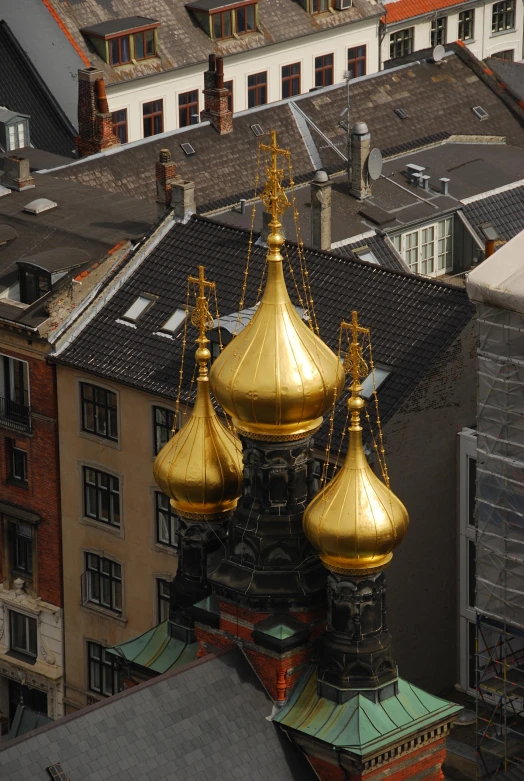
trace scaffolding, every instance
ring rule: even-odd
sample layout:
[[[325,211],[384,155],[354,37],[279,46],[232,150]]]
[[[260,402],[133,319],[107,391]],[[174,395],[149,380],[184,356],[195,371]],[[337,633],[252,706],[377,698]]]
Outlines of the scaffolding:
[[[479,396],[477,446],[476,545],[475,566],[477,626],[476,631],[476,687],[477,747],[479,779],[506,771],[512,777],[524,779],[524,315],[478,303],[479,339]]]

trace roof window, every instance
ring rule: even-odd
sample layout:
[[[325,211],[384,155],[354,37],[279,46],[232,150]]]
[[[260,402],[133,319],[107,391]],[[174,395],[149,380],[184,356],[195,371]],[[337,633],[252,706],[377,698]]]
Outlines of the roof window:
[[[368,400],[372,398],[375,389],[378,390],[390,375],[392,370],[375,366],[374,372],[371,372],[362,382],[362,396]]]
[[[409,117],[409,114],[402,108],[395,108],[394,111],[397,116],[401,119],[405,119]]]
[[[39,214],[46,211],[53,209],[57,207],[57,203],[46,198],[39,198],[32,201],[23,207],[23,211],[33,214]]]
[[[489,118],[489,113],[480,106],[477,106],[472,108],[472,110],[475,114],[480,120],[485,120]]]
[[[4,107],[0,107],[0,147],[7,152],[12,152],[31,145],[29,135],[29,116],[12,111]]]
[[[186,316],[186,312],[181,309],[176,309],[175,311],[169,318],[162,327],[161,331],[165,333],[174,334],[182,324],[185,320]]]
[[[195,0],[186,5],[187,10],[192,11],[200,25],[213,40],[222,40],[235,37],[257,31],[258,23],[258,4],[252,0],[237,2],[233,0]]]
[[[191,144],[186,142],[180,145],[186,156],[190,156],[196,154],[196,150],[194,148]]]
[[[56,764],[48,767],[47,770],[49,774],[52,781],[69,781],[69,778],[65,772],[64,772],[60,763],[56,763]]]
[[[354,252],[360,259],[379,265],[379,262],[377,258],[367,245],[362,247],[354,248]]]
[[[122,316],[122,319],[131,322],[136,322],[153,304],[155,300],[154,297],[147,295],[140,295],[126,311]]]
[[[250,126],[250,127],[254,135],[257,137],[264,135],[264,132],[260,124],[254,124]]]
[[[161,25],[157,20],[137,16],[120,19],[114,19],[87,27],[84,27],[81,31],[90,41],[99,56],[107,63],[111,65],[121,65],[139,61],[157,56],[157,28]]]

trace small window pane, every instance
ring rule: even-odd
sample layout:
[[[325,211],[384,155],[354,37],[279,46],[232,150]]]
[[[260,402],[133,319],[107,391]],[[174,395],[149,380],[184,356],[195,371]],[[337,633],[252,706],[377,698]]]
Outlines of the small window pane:
[[[145,55],[144,48],[144,38],[143,33],[139,33],[134,36],[135,50],[135,57],[138,59],[143,59]]]
[[[185,310],[177,309],[169,318],[162,327],[161,330],[169,333],[174,333],[185,320],[186,315]]]
[[[153,302],[151,298],[143,296],[138,296],[138,297],[121,318],[132,321],[136,321],[143,313]]]

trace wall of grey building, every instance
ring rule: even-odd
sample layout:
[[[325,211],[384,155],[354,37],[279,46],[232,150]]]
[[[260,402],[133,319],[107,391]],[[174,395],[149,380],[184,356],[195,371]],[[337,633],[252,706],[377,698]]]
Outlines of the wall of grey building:
[[[77,111],[78,90],[77,81],[77,70],[86,66],[55,20],[42,0],[0,0],[0,19],[4,19],[73,125],[78,128]]]
[[[472,265],[476,265],[484,259],[484,252],[479,248],[477,243],[460,218],[456,215],[454,220],[453,239],[453,273],[456,274],[470,270]]]
[[[458,584],[459,580],[458,551],[459,532],[457,490],[458,478],[457,433],[465,426],[474,426],[476,418],[476,321],[472,320],[384,428],[387,463],[392,489],[406,505],[410,516],[410,527],[402,545],[397,549],[386,575],[388,582],[388,619],[400,676],[434,693],[440,693],[450,689],[458,680]]]

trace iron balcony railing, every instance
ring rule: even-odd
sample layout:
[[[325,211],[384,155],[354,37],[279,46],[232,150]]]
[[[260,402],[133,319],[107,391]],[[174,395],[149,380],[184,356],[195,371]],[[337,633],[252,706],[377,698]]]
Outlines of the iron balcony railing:
[[[0,395],[0,423],[11,428],[22,431],[29,431],[31,427],[31,413],[30,406],[25,403],[17,402]],[[27,402],[27,393],[25,399]]]

